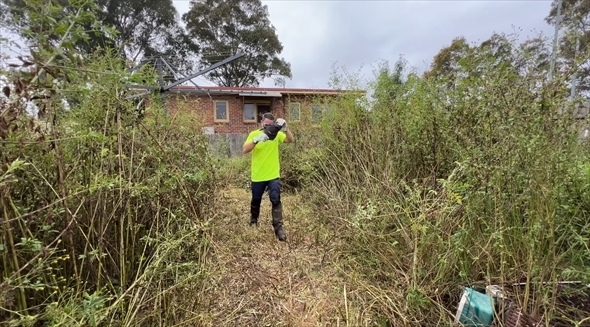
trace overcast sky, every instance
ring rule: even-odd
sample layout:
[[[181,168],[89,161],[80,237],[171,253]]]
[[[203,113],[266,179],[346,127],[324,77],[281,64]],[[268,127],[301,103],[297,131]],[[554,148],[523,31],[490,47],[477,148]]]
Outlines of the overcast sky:
[[[327,88],[334,65],[352,72],[360,72],[360,77],[364,80],[372,79],[374,70],[380,60],[388,60],[392,66],[401,54],[413,66],[423,71],[428,67],[434,55],[443,47],[449,45],[453,38],[463,36],[470,42],[480,42],[490,37],[493,32],[511,33],[518,30],[522,40],[536,36],[540,31],[549,37],[553,37],[553,28],[544,22],[550,8],[551,0],[432,0],[428,1],[406,0],[384,0],[378,1],[356,0],[262,0],[268,7],[270,18],[284,47],[282,55],[291,64],[293,79],[287,81],[286,87],[305,88]],[[172,0],[181,16],[189,10],[190,0]],[[194,82],[204,85],[215,85],[199,76]],[[273,79],[268,79],[261,86],[274,87]]]
[[[429,1],[399,0],[366,1],[270,0],[262,2],[268,6],[270,18],[284,47],[282,55],[292,66],[293,79],[287,81],[286,87],[327,87],[334,63],[354,72],[362,68],[361,74],[364,79],[372,79],[374,69],[380,60],[387,60],[392,64],[402,55],[414,66],[423,71],[429,64],[435,54],[455,37],[464,36],[471,42],[481,42],[495,32],[511,33],[519,28],[522,40],[541,32],[552,38],[554,29],[543,21],[550,9],[551,0],[511,0],[507,1],[493,0],[433,0]],[[189,9],[189,0],[174,1],[181,16]],[[267,80],[262,86],[273,86],[273,80]]]

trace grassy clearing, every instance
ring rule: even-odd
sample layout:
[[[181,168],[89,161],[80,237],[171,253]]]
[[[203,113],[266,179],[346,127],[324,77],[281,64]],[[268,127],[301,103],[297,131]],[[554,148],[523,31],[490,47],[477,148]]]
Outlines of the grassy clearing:
[[[207,310],[209,317],[205,325],[220,326],[334,326],[343,321],[343,281],[335,267],[333,260],[335,243],[334,236],[319,223],[307,202],[297,194],[285,194],[282,199],[285,212],[284,224],[288,237],[288,243],[279,243],[272,232],[270,202],[264,198],[259,228],[248,226],[250,194],[246,188],[229,187],[221,192],[213,223],[211,238],[212,249],[208,269],[216,273],[208,283],[208,290],[203,296],[211,301]]]

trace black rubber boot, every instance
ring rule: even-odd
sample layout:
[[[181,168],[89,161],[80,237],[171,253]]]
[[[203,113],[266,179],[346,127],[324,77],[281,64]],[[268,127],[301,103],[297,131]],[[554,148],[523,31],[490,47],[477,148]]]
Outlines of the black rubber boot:
[[[283,231],[283,226],[282,205],[280,204],[276,205],[273,205],[272,212],[272,223],[275,234],[279,241],[286,241],[286,234],[284,230]]]
[[[253,200],[251,202],[251,213],[250,226],[258,226],[258,220],[260,209],[260,202]]]
[[[250,222],[250,226],[256,226],[257,228],[258,224],[258,219],[253,217],[251,217]]]

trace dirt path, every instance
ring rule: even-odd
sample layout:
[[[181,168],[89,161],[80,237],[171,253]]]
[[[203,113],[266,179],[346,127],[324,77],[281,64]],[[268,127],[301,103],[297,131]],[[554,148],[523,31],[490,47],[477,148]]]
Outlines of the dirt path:
[[[214,222],[213,243],[213,255],[210,261],[214,268],[213,282],[207,293],[214,300],[210,305],[209,315],[212,326],[341,326],[344,313],[343,284],[329,258],[332,248],[323,244],[331,244],[330,240],[321,238],[331,234],[322,230],[322,226],[313,222],[314,217],[298,195],[283,194],[284,225],[288,239],[286,243],[277,241],[270,225],[271,219],[270,203],[266,193],[262,205],[258,228],[248,226],[250,193],[247,189],[229,188],[224,191],[220,202],[225,205]]]

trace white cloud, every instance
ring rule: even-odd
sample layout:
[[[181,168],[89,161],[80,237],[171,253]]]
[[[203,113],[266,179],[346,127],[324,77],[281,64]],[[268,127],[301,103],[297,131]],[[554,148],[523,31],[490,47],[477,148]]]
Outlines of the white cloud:
[[[381,59],[393,62],[403,55],[410,63],[422,70],[427,68],[434,55],[456,37],[463,36],[469,41],[478,43],[488,38],[495,32],[513,33],[514,27],[522,29],[522,39],[533,35],[532,29],[552,33],[552,28],[543,21],[549,10],[551,1],[271,1],[262,1],[268,6],[271,19],[284,46],[283,56],[292,64],[293,80],[287,82],[287,87],[326,87],[334,63],[353,71],[361,68],[365,77],[371,78],[374,64]],[[266,81],[264,85],[271,86],[273,81]]]
[[[534,30],[541,31],[552,37],[553,29],[543,21],[550,9],[551,0],[505,1],[486,1],[482,0],[446,1],[441,0],[421,1],[335,1],[269,0],[262,2],[268,6],[270,18],[284,47],[282,55],[291,64],[293,79],[287,81],[287,87],[327,87],[333,64],[345,67],[350,71],[361,69],[365,77],[371,78],[374,64],[382,59],[395,62],[401,54],[413,65],[423,71],[442,47],[449,45],[453,38],[463,36],[470,42],[481,42],[496,32],[512,33],[514,27],[523,29],[521,39],[535,35]],[[190,4],[187,0],[173,0],[180,17],[189,10]],[[275,86],[270,78],[262,86]]]
[[[323,54],[317,51],[322,49],[326,42],[330,42],[330,36],[333,28],[329,19],[333,14],[332,3],[319,1],[315,2],[299,1],[263,1],[268,7],[270,19],[284,47],[281,55],[292,64],[293,81],[288,81],[288,87],[310,87],[313,83],[322,84],[324,78],[319,74],[315,76],[308,75],[308,68],[316,65]],[[310,77],[305,80],[299,80],[294,77],[300,75]],[[273,80],[267,80],[264,86],[272,86]]]

